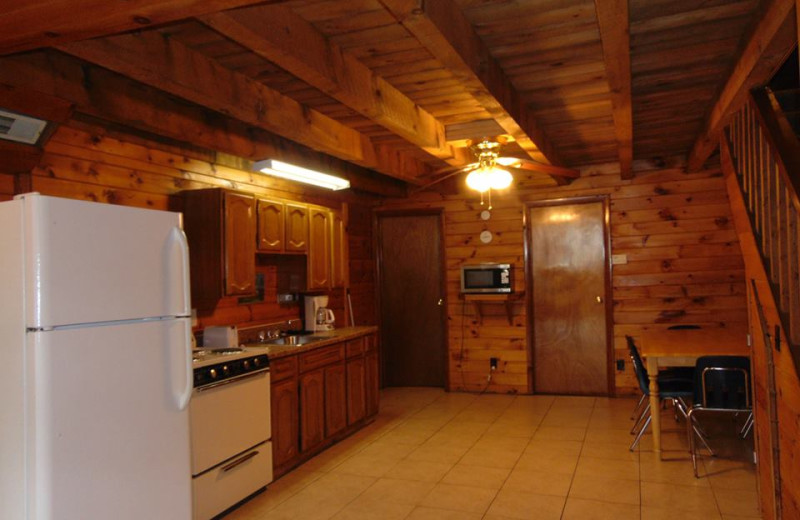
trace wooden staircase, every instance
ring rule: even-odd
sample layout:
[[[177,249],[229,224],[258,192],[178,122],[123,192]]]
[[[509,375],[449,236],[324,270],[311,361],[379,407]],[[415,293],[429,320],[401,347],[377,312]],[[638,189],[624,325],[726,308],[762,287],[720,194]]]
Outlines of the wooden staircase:
[[[772,295],[780,314],[780,320],[793,355],[796,366],[800,368],[800,197],[800,143],[773,92],[767,88],[752,91],[751,99],[734,117],[726,130],[727,145],[764,268],[767,274]]]

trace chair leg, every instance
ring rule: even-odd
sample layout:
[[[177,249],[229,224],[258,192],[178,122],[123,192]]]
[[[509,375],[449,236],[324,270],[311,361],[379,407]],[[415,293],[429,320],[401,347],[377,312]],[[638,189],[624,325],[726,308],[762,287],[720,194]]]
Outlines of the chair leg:
[[[649,417],[650,406],[649,401],[640,415],[632,428],[630,432],[632,434],[636,434],[640,425],[644,420],[645,418]]]
[[[633,420],[640,416],[639,411],[643,404],[647,398],[648,397],[644,394],[643,393],[639,401],[634,409],[630,419]]]
[[[701,441],[712,457],[716,455],[709,445],[707,441],[707,436],[699,426],[695,418],[692,418],[692,428],[694,432]]]
[[[634,451],[643,435],[650,423],[652,418],[649,413],[645,422],[629,449],[630,451]]]
[[[745,422],[740,433],[740,438],[745,439],[751,430],[753,426],[754,422],[754,417],[752,412],[751,412]]]
[[[698,478],[697,461],[696,451],[695,447],[693,425],[693,418],[692,414],[693,410],[689,410],[687,416],[687,434],[689,442],[689,449],[691,456],[692,460],[693,470],[695,478]]]

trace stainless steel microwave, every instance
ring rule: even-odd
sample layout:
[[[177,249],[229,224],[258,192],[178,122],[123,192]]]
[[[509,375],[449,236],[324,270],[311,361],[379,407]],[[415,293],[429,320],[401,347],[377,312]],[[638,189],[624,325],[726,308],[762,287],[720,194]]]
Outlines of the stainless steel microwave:
[[[503,264],[499,263],[481,263],[483,264],[463,265],[461,269],[461,289],[462,293],[509,293],[513,292],[513,265],[507,263]]]

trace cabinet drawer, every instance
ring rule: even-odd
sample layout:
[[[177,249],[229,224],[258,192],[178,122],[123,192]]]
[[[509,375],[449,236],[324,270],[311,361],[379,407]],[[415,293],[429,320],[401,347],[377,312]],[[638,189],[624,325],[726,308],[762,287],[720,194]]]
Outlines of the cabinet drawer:
[[[346,341],[346,354],[347,358],[358,356],[364,352],[364,338],[362,337],[357,339]]]
[[[270,441],[254,447],[250,450],[239,455],[227,464],[223,463],[192,480],[193,496],[193,520],[205,520],[213,517],[270,483],[272,479],[272,449]]]
[[[344,343],[322,348],[306,353],[300,354],[299,359],[299,371],[303,372],[317,368],[340,361],[344,359],[345,347]]]
[[[295,376],[297,372],[297,355],[292,355],[276,360],[270,361],[270,372],[271,380],[273,383]]]

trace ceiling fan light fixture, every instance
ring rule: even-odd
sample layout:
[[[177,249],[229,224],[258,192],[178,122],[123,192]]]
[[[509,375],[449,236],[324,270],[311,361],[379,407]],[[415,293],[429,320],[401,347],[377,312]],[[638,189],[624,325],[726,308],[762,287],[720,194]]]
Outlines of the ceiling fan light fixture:
[[[466,183],[468,187],[481,193],[488,191],[491,187],[491,179],[487,171],[483,168],[478,168],[469,173],[466,178]]]
[[[513,179],[512,174],[508,171],[504,169],[494,167],[487,171],[491,189],[500,190],[508,188],[511,184]]]
[[[304,168],[292,164],[270,159],[255,162],[253,166],[254,170],[269,175],[285,179],[314,185],[336,191],[349,188],[351,183],[346,179],[332,175]]]

